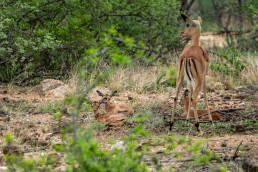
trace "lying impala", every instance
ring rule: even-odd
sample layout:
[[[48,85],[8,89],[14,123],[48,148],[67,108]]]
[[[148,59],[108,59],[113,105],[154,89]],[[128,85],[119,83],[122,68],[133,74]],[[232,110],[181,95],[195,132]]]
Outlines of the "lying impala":
[[[94,114],[94,118],[100,123],[105,124],[111,126],[121,126],[125,123],[123,121],[127,119],[128,117],[125,115],[121,113],[116,113],[108,112],[102,113],[99,111],[100,105],[103,103],[103,99],[99,101],[96,101],[92,102],[92,106]]]
[[[180,105],[184,107],[184,117],[187,117],[189,106],[190,101],[189,98],[189,91],[187,90],[185,90],[183,95],[183,99],[180,101]],[[209,120],[208,111],[206,110],[197,110],[198,117],[199,117],[204,120]],[[211,112],[212,120],[217,121],[221,120],[221,116],[220,113],[216,112],[213,112],[212,114]],[[192,110],[190,110],[190,117],[194,117],[194,111]],[[211,108],[208,109],[211,111],[213,111],[213,109]],[[208,115],[203,115],[206,114]]]
[[[195,119],[195,126],[198,132],[201,132],[199,124],[199,121],[196,106],[197,108],[197,103],[198,95],[202,89],[204,93],[205,102],[209,117],[209,119],[212,123],[212,119],[208,105],[206,90],[206,75],[208,70],[209,62],[208,54],[200,45],[201,21],[202,23],[201,17],[198,17],[197,20],[193,20],[186,16],[182,14],[181,15],[186,23],[186,27],[179,33],[183,37],[191,38],[191,45],[185,47],[179,58],[178,63],[178,72],[176,82],[176,95],[175,95],[173,107],[171,115],[170,126],[171,131],[174,123],[174,116],[177,103],[178,96],[183,80],[186,81],[189,92],[189,98],[190,98],[187,115],[187,122],[189,119],[190,115],[191,103],[193,107],[193,111]]]
[[[125,113],[129,115],[130,116],[132,116],[134,114],[134,110],[128,105],[124,103],[116,104],[110,99],[117,94],[117,91],[112,92],[114,93],[108,94],[104,94],[98,90],[97,91],[98,95],[102,97],[103,101],[105,104],[105,108],[106,112],[117,113]]]

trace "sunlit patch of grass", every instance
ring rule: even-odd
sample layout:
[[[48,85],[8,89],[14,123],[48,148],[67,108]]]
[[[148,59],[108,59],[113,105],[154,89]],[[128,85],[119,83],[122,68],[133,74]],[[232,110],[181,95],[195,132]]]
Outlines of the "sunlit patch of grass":
[[[157,89],[161,88],[159,84],[162,81],[160,80],[165,78],[161,77],[162,75],[163,77],[165,72],[166,74],[166,67],[154,66],[149,66],[149,67],[137,65],[132,65],[134,66],[130,66],[117,68],[113,75],[111,76],[107,82],[108,86],[112,89],[117,90],[123,90],[128,89],[132,90],[141,91],[148,88],[149,89]]]
[[[39,108],[41,112],[46,113],[54,113],[61,110],[62,106],[63,106],[63,102],[61,101],[59,102],[51,102],[44,105],[41,105]]]
[[[239,72],[238,76],[236,76],[230,73],[226,75],[216,70],[209,69],[207,80],[207,84],[209,88],[219,89],[223,89],[223,84],[227,84],[234,87],[236,86],[249,85],[256,85],[258,82],[258,62],[257,53],[255,53],[243,52],[239,58],[239,61],[246,67],[241,71]],[[220,62],[224,60],[222,58],[215,55],[210,54],[211,63],[216,62]]]
[[[150,105],[139,108],[139,106],[133,117],[131,117],[126,121],[129,123],[142,124],[144,125],[146,129],[151,130],[157,127],[165,126],[164,125],[164,121],[162,115],[154,112],[152,109],[153,106],[156,106],[154,105]]]
[[[240,75],[240,79],[241,83],[250,84],[256,85],[258,82],[258,61],[257,54],[253,54],[247,53],[245,57],[246,69],[243,70]]]
[[[8,99],[8,101],[4,101],[0,102],[0,108],[6,111],[8,115],[9,114],[12,115],[16,115],[15,112],[21,112],[31,107],[32,107],[31,103],[28,102],[24,100],[16,100]]]

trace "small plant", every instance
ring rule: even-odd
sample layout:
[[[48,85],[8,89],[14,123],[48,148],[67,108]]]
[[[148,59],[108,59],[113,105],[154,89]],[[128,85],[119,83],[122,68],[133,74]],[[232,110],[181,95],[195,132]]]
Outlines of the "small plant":
[[[225,61],[223,62],[212,62],[210,66],[212,70],[219,71],[224,75],[226,75],[239,76],[240,72],[244,70],[246,67],[246,66],[243,61],[242,61],[240,57],[241,57],[241,52],[238,50],[234,48],[230,48],[225,51],[222,52],[221,55]]]
[[[152,104],[141,109],[136,110],[136,111],[133,117],[131,117],[127,120],[128,122],[129,123],[144,124],[144,126],[147,128],[145,129],[151,130],[158,127],[163,125],[164,122],[161,116],[161,114],[158,114],[152,111],[149,106],[152,106]]]
[[[40,107],[40,111],[46,113],[53,113],[57,111],[60,111],[63,103],[61,102],[52,102],[50,103],[49,103],[45,105]]]
[[[246,143],[244,143],[240,145],[239,150],[242,151],[247,151],[249,149],[249,145]]]
[[[8,66],[0,67],[0,81],[4,83],[8,83],[13,81],[16,76],[18,75],[17,73],[17,69],[15,67],[7,65]]]

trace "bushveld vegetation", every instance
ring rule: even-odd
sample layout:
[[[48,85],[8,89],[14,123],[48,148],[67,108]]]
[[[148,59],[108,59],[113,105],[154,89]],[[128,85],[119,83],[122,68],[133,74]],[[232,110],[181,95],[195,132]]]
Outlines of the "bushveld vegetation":
[[[179,13],[185,13],[196,17],[198,12],[203,17],[203,31],[223,35],[227,44],[223,47],[208,47],[211,61],[207,85],[211,91],[218,87],[217,83],[222,83],[221,87],[230,85],[228,87],[257,85],[258,79],[257,39],[258,21],[258,2],[254,0],[243,1],[185,0],[127,0],[94,1],[64,0],[19,0],[15,1],[3,0],[0,5],[0,82],[29,86],[34,85],[46,78],[55,78],[69,81],[73,80],[75,91],[69,95],[61,102],[40,107],[42,112],[51,112],[59,125],[63,116],[67,115],[62,110],[62,106],[69,107],[70,125],[60,131],[62,142],[51,145],[52,156],[42,156],[35,158],[24,157],[22,152],[9,151],[15,143],[15,136],[7,135],[4,145],[7,151],[4,156],[9,171],[152,171],[176,171],[176,169],[167,169],[161,162],[157,154],[169,159],[171,154],[179,163],[183,155],[188,154],[189,158],[186,162],[186,170],[197,171],[203,170],[218,171],[236,170],[235,166],[231,164],[234,157],[224,164],[223,157],[207,148],[205,139],[193,139],[188,136],[184,136],[167,133],[167,119],[156,115],[165,103],[147,102],[143,104],[134,104],[135,115],[127,120],[125,127],[127,128],[122,147],[108,150],[103,148],[94,136],[98,133],[107,131],[107,127],[92,121],[87,123],[87,129],[80,127],[78,119],[82,112],[91,112],[89,94],[95,86],[106,85],[111,89],[120,91],[129,90],[139,93],[146,92],[167,92],[175,85],[176,69],[176,63],[178,56],[185,44],[180,42],[179,31],[184,25]],[[213,128],[205,123],[201,124],[202,128],[211,130],[211,134],[234,133],[239,129],[238,125],[248,126],[251,131],[257,132],[257,121],[247,119],[239,121],[235,119],[234,126],[223,123],[216,123]],[[189,127],[186,123],[181,121],[176,124],[175,129],[179,134],[187,132]],[[164,145],[163,151],[158,153],[150,151],[152,145]],[[244,109],[251,114],[256,109]],[[161,133],[160,137],[156,137],[155,133]],[[27,105],[20,104],[19,109]],[[61,163],[62,169],[56,168]],[[182,113],[182,108],[177,111]],[[240,149],[245,149],[244,144]],[[170,113],[170,109],[164,109]],[[6,106],[2,103],[0,107]]]

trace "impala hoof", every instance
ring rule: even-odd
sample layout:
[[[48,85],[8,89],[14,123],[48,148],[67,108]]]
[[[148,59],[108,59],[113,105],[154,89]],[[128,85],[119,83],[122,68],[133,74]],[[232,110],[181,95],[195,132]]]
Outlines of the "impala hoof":
[[[172,131],[172,128],[174,124],[174,122],[170,122],[170,126],[169,130]]]
[[[196,128],[199,133],[201,132],[199,124],[199,122],[196,122],[195,125]]]

